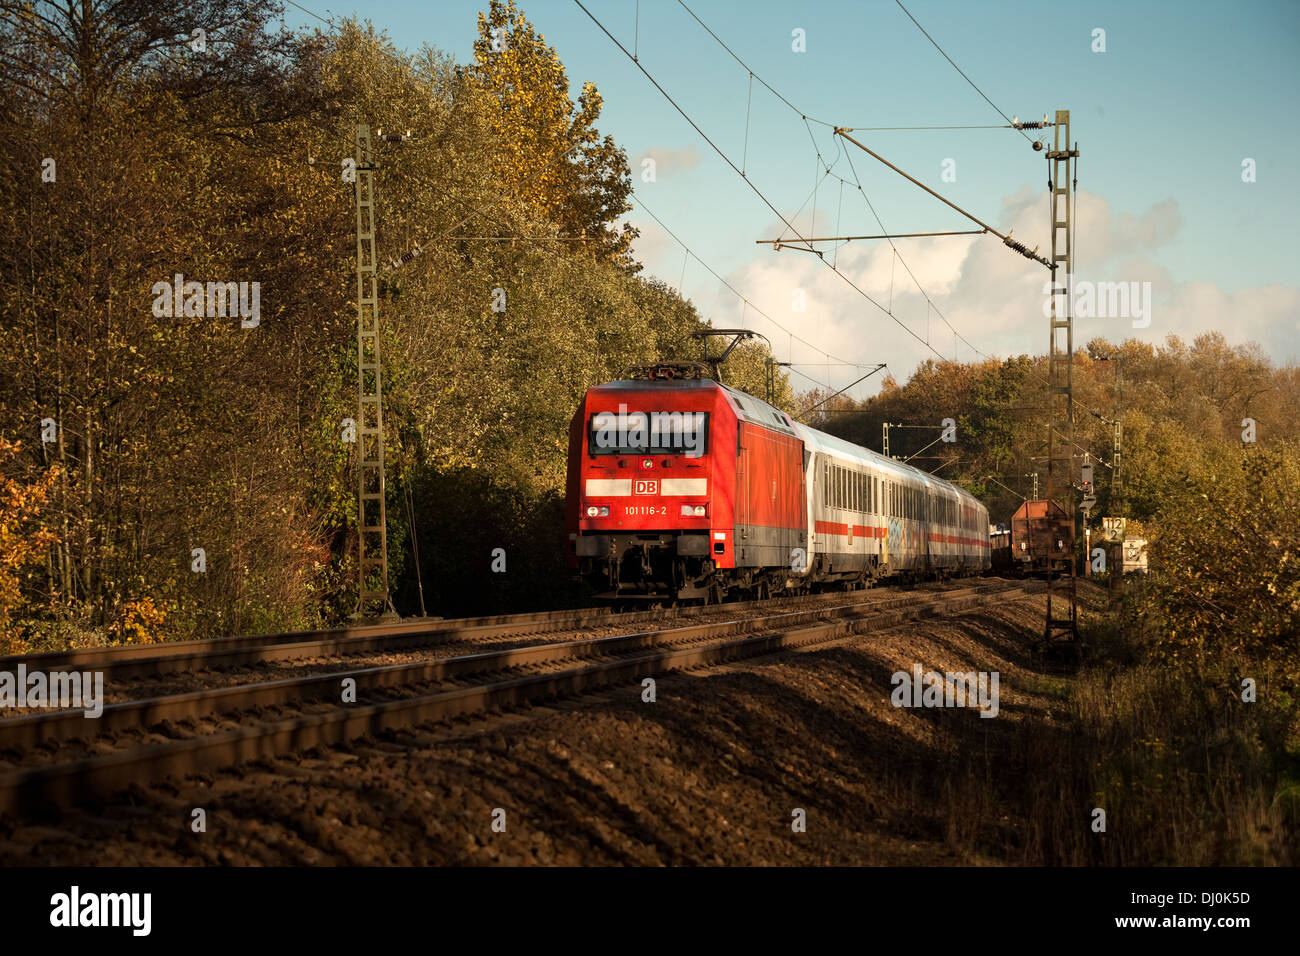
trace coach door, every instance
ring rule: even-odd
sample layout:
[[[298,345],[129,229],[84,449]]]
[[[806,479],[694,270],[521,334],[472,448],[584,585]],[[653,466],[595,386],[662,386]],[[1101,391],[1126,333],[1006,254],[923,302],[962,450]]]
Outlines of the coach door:
[[[891,480],[887,477],[881,477],[881,502],[880,513],[884,528],[884,534],[881,539],[881,566],[889,566],[889,552],[894,524],[892,520],[893,512],[893,489]]]
[[[922,516],[924,527],[921,537],[925,551],[925,567],[931,571],[936,565],[931,547],[931,532],[933,528],[931,490],[925,482],[921,490]]]
[[[736,497],[736,535],[741,538],[747,538],[751,515],[750,494],[750,474],[751,470],[750,451],[746,444],[747,438],[744,423],[737,421],[738,463]]]

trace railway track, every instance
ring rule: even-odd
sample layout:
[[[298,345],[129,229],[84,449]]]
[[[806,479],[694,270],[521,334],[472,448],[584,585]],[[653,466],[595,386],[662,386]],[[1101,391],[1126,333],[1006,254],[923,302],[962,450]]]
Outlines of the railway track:
[[[998,582],[948,590],[819,595],[812,605],[794,610],[771,609],[772,602],[750,602],[754,617],[729,613],[725,619],[577,640],[567,640],[374,667],[335,670],[286,680],[258,682],[108,705],[100,718],[89,722],[79,711],[53,711],[0,722],[0,753],[17,759],[11,769],[0,774],[0,813],[22,814],[52,804],[70,804],[103,796],[129,785],[352,741],[368,735],[627,684],[664,672],[714,665],[831,640],[924,617],[956,612],[1037,592],[1042,584]],[[354,681],[355,702],[342,703],[343,681]],[[532,621],[500,620],[506,626],[537,627],[536,614]],[[735,612],[743,605],[729,605],[713,610]],[[458,624],[453,630],[492,625]],[[642,621],[648,611],[629,616]],[[290,641],[266,646],[284,648]]]
[[[722,616],[777,606],[821,606],[845,599],[841,592],[712,605],[616,613],[605,607],[443,620],[426,620],[332,629],[235,636],[194,641],[87,649],[0,658],[0,670],[12,670],[21,661],[29,671],[103,671],[107,683],[157,678],[176,673],[249,669],[263,664],[421,650],[433,646],[504,639],[533,640],[557,633],[604,627],[622,628],[639,623],[656,623],[684,618]],[[908,593],[931,593],[925,587]]]

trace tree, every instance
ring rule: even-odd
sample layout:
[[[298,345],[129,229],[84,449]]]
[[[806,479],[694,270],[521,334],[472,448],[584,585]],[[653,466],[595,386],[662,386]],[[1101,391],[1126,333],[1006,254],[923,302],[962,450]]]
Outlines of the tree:
[[[571,100],[566,72],[557,53],[517,8],[515,1],[492,0],[489,11],[478,15],[479,36],[474,45],[474,74],[490,93],[493,102],[492,125],[502,149],[494,159],[502,183],[523,201],[531,203],[566,236],[587,238],[595,255],[615,261],[634,271],[640,267],[629,258],[630,245],[638,233],[629,223],[616,230],[612,224],[630,208],[631,178],[625,152],[608,135],[602,138],[595,127],[603,102],[593,82],[584,83],[576,105]]]

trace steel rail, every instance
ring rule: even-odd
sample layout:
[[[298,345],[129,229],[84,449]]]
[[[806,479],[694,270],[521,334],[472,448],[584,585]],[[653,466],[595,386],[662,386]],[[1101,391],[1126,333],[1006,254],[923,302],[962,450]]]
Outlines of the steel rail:
[[[475,713],[575,695],[629,683],[663,672],[727,663],[749,657],[835,640],[873,628],[891,627],[905,621],[951,613],[1041,591],[1039,581],[943,602],[914,604],[883,613],[867,614],[683,648],[667,648],[557,672],[534,674],[387,702],[341,706],[322,713],[273,720],[213,734],[169,741],[63,763],[18,769],[0,776],[0,813],[19,815],[54,805],[69,805],[164,777],[198,773],[257,759],[269,759],[324,746],[344,745],[357,738]]]
[[[87,718],[81,709],[54,710],[0,720],[0,748],[28,749],[53,741],[71,741],[149,727],[156,724],[316,700],[340,700],[342,680],[354,679],[357,692],[461,679],[478,674],[638,650],[665,644],[678,644],[779,626],[795,626],[820,620],[883,611],[898,605],[917,604],[919,596],[907,595],[790,611],[764,616],[505,649],[392,664],[330,671],[304,676],[191,691],[105,705],[99,718]],[[998,584],[927,593],[918,602],[928,604],[997,589]]]
[[[727,604],[653,609],[613,614],[608,608],[593,608],[329,629],[236,636],[160,644],[122,646],[0,657],[0,671],[12,671],[21,663],[31,672],[83,670],[104,671],[106,680],[161,676],[187,671],[228,669],[268,662],[337,655],[381,652],[423,645],[498,636],[539,635],[572,627],[619,625],[693,616],[723,610],[742,610],[794,600],[828,603],[841,595],[832,594],[783,596],[763,601],[732,602]]]

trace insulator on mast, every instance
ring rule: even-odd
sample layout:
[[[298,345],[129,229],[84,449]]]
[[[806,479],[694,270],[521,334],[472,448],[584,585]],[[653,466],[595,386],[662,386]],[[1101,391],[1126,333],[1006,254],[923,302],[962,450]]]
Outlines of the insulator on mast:
[[[396,269],[408,263],[421,254],[421,247],[416,243],[410,250],[401,256],[393,259],[389,261],[389,270]]]

